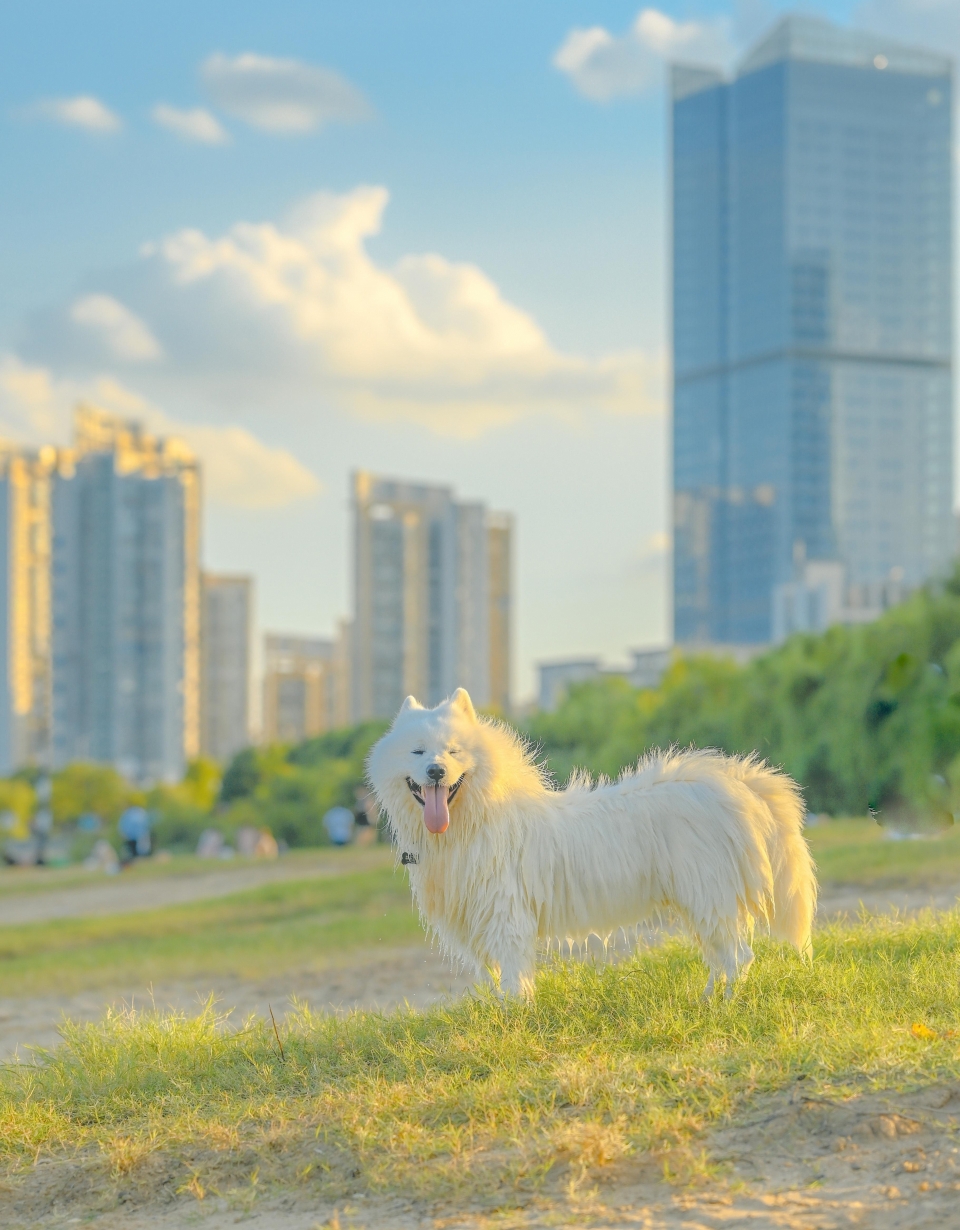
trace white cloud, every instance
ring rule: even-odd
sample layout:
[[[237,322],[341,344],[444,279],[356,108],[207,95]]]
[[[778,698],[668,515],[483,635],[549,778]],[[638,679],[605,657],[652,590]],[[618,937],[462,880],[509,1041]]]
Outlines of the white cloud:
[[[160,103],[151,110],[151,116],[156,124],[172,132],[183,140],[210,145],[221,145],[229,142],[229,135],[213,114],[203,108],[179,109]]]
[[[139,419],[156,434],[181,437],[202,461],[205,493],[216,502],[231,507],[251,509],[277,508],[320,493],[319,480],[288,451],[268,446],[243,427],[191,424],[177,421],[108,375],[84,382],[55,378],[47,368],[27,365],[14,355],[0,356],[0,437],[23,445],[68,444],[73,407],[80,401],[91,401],[114,413]]]
[[[451,262],[436,254],[407,256],[390,269],[378,266],[366,251],[365,240],[379,231],[389,194],[381,187],[362,187],[342,196],[320,192],[299,206],[284,225],[239,223],[217,239],[189,229],[168,238],[147,261],[153,266],[149,298],[166,313],[165,338],[177,331],[207,368],[273,395],[282,386],[328,392],[342,405],[366,417],[413,420],[445,433],[469,435],[535,412],[570,416],[589,409],[640,414],[662,410],[663,364],[637,353],[592,360],[556,352],[530,314],[506,300],[491,279],[475,265]]]
[[[366,244],[380,230],[389,195],[383,187],[361,187],[342,195],[320,192],[303,202],[282,222],[239,222],[217,236],[188,228],[144,248],[136,265],[101,278],[98,292],[67,309],[36,316],[20,353],[55,370],[97,374],[108,359],[143,360],[137,382],[158,402],[192,407],[191,416],[273,423],[279,412],[300,423],[332,410],[368,420],[417,423],[439,434],[467,437],[526,418],[546,415],[572,422],[594,413],[639,415],[663,412],[666,371],[663,358],[635,351],[592,358],[557,350],[530,313],[508,300],[483,269],[433,253],[408,255],[389,267],[375,262]]]
[[[91,96],[79,96],[71,98],[49,99],[40,101],[33,109],[35,113],[67,126],[78,127],[95,133],[110,133],[118,131],[122,128],[122,120],[102,102]]]
[[[334,71],[289,59],[277,59],[246,52],[233,58],[217,53],[205,60],[201,70],[203,80],[211,97],[223,111],[263,131],[284,134],[297,134],[310,132],[331,121],[355,121],[368,117],[369,106],[360,91]]]
[[[630,28],[623,35],[614,35],[602,27],[572,29],[554,56],[553,65],[569,76],[578,91],[594,101],[607,101],[616,97],[640,94],[661,84],[664,63],[675,62],[728,66],[733,58],[734,48],[730,20],[724,16],[705,21],[677,21],[656,9],[646,8],[641,10]]]
[[[206,488],[211,497],[226,505],[251,509],[278,507],[318,494],[321,488],[318,479],[287,450],[268,447],[243,427],[191,426],[181,424],[171,427],[171,433],[181,436],[203,461]]]
[[[162,349],[150,330],[139,317],[119,301],[106,294],[91,294],[77,300],[70,309],[70,317],[73,322],[89,329],[98,335],[112,357],[125,361],[139,362],[157,360],[162,354]]]
[[[57,386],[47,368],[26,365],[16,355],[0,355],[0,437],[22,443],[39,444],[46,442],[63,443],[63,390]]]

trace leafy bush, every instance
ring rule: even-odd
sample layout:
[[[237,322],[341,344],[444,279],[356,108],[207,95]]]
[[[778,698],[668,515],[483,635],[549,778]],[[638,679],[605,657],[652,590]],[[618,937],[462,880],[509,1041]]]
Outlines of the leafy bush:
[[[356,792],[365,780],[365,760],[369,749],[386,728],[386,722],[367,722],[316,736],[290,748],[281,745],[244,749],[233,758],[224,775],[220,793],[221,810],[215,821],[228,837],[242,825],[266,826],[289,846],[317,846],[329,843],[322,821],[324,814],[334,806],[356,807]]]

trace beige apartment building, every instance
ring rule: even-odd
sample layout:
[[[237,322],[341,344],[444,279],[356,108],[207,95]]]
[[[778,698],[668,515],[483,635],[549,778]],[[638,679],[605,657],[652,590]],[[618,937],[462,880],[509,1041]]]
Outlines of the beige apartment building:
[[[51,604],[50,600],[51,504],[51,480],[57,464],[57,450],[48,447],[37,450],[0,449],[0,646],[0,773],[6,774],[23,765],[46,765],[49,753],[51,703]]]
[[[460,686],[466,687],[479,707],[510,708],[512,519],[505,513],[492,513],[478,502],[458,502],[450,488],[409,482],[358,472],[353,477],[354,535],[354,605],[352,667],[352,708],[354,720],[392,716],[409,693],[433,705]]]
[[[59,453],[52,481],[51,605],[52,609],[52,763],[56,767],[79,759],[111,764],[130,780],[147,783],[180,780],[186,761],[200,751],[200,544],[201,480],[199,463],[182,441],[153,435],[140,422],[122,419],[93,406],[80,406],[75,413],[73,447]]]
[[[347,724],[350,720],[349,689],[349,626],[341,623],[336,640],[279,634],[266,634],[264,642],[263,741],[295,743]]]
[[[512,557],[513,519],[510,514],[491,512],[487,516],[489,564],[489,707],[505,715],[510,709],[512,598]]]

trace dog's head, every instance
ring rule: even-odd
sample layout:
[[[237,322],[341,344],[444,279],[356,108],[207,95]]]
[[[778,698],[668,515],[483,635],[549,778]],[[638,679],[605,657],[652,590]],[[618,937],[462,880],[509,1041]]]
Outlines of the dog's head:
[[[419,849],[425,834],[441,835],[449,831],[447,840],[465,837],[479,824],[490,817],[495,807],[518,793],[543,790],[543,776],[518,736],[502,723],[477,715],[468,693],[461,687],[447,700],[432,709],[423,708],[412,696],[407,698],[387,734],[372,749],[368,759],[368,776],[399,840]]]
[[[451,808],[455,809],[462,795],[469,794],[480,760],[483,728],[467,692],[460,687],[451,698],[432,709],[423,708],[411,695],[405,700],[390,730],[372,749],[368,763],[370,779],[378,796],[395,824],[403,817],[413,817],[431,833],[442,834],[451,823]]]

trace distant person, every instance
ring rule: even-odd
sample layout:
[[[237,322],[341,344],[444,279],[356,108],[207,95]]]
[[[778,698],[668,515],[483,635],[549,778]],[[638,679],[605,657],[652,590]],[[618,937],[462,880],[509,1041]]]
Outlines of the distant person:
[[[123,846],[121,857],[122,865],[128,865],[138,858],[149,856],[151,852],[150,817],[146,809],[140,806],[129,806],[122,814],[118,824],[118,830]]]
[[[259,858],[273,859],[279,856],[279,846],[269,827],[264,827],[259,830],[258,839],[254,851],[254,857]]]
[[[323,823],[332,844],[339,846],[343,846],[350,843],[353,837],[354,821],[353,811],[345,807],[339,806],[331,809],[323,816]]]
[[[49,807],[44,805],[38,808],[33,817],[30,824],[30,832],[34,843],[35,853],[35,861],[40,864],[44,864],[47,847],[53,831],[53,815]]]

